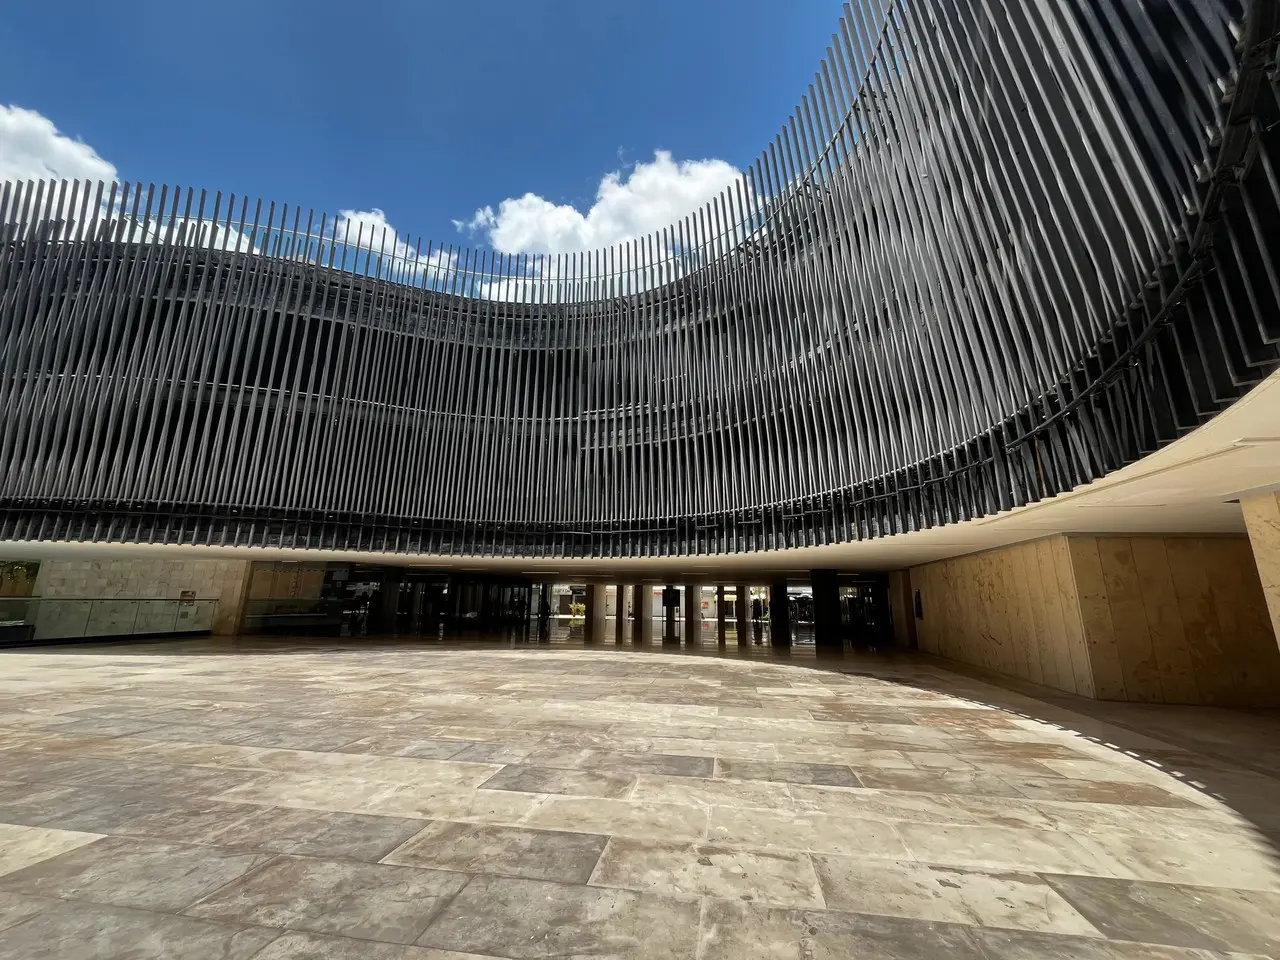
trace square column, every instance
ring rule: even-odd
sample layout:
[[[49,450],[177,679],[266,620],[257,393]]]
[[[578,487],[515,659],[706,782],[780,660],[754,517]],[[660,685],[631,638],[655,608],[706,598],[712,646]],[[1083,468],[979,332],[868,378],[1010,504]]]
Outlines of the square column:
[[[627,618],[627,612],[628,588],[626,584],[616,584],[615,609],[615,643],[622,643],[625,638],[625,626]]]
[[[551,584],[545,582],[538,585],[538,596],[537,601],[538,619],[540,624],[544,629],[549,623],[551,612]]]
[[[723,645],[726,641],[727,612],[726,605],[726,591],[724,585],[716,585],[716,592],[717,636],[718,644]]]
[[[743,646],[749,645],[751,638],[751,608],[750,587],[746,584],[738,584],[736,588],[736,618],[737,640],[738,645]]]
[[[639,583],[633,587],[634,594],[633,603],[634,626],[633,631],[633,642],[651,642],[653,638],[653,592],[651,584]]]
[[[1261,583],[1271,621],[1274,637],[1280,643],[1280,493],[1268,492],[1263,494],[1241,499],[1241,504],[1255,563]]]
[[[815,644],[818,649],[833,650],[843,650],[844,642],[837,571],[833,570],[813,570],[811,575],[814,609]]]
[[[701,587],[697,584],[685,584],[684,589],[684,642],[689,643],[701,642]]]
[[[676,628],[676,621],[677,607],[669,603],[669,591],[675,591],[675,587],[669,584],[664,586],[662,601],[662,614],[663,626],[662,643],[667,644],[679,644]]]
[[[585,598],[585,614],[584,635],[587,642],[598,642],[604,639],[606,631],[606,587],[602,584],[587,584]]]
[[[790,617],[787,584],[785,580],[770,584],[769,589],[770,645],[774,647],[789,647],[791,642]]]

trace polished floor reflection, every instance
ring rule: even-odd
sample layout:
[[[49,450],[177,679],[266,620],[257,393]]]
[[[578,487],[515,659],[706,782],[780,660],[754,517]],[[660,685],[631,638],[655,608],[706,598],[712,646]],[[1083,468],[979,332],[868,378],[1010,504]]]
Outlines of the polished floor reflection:
[[[1196,958],[1275,954],[1280,948],[1280,722],[1275,714],[1100,704],[998,684],[913,655],[819,657],[812,647],[718,644],[713,629],[689,644],[586,643],[568,625],[490,640],[219,640],[34,650],[0,654],[0,957],[447,960],[564,957],[814,960],[845,958]]]

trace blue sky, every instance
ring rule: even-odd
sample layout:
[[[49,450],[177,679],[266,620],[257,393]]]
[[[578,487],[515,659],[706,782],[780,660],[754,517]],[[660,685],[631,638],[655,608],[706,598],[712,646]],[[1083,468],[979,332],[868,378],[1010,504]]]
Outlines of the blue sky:
[[[465,233],[500,248],[546,250],[596,245],[691,208],[735,167],[743,168],[778,128],[805,89],[836,25],[842,5],[834,0],[650,0],[502,0],[447,2],[223,0],[215,4],[146,0],[56,0],[0,6],[0,102],[24,109],[0,118],[0,178],[20,175],[34,164],[86,176],[114,167],[120,177],[233,190],[332,211],[381,211],[399,230],[455,242]],[[604,176],[618,172],[610,202],[588,217]],[[93,150],[106,166],[97,166],[51,130]]]

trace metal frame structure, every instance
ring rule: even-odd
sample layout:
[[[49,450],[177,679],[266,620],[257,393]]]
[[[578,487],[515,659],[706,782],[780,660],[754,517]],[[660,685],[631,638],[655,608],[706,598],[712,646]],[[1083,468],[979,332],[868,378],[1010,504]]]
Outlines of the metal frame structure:
[[[441,555],[634,557],[756,551],[882,536],[996,513],[1069,489],[1130,463],[1204,422],[1280,365],[1280,272],[1277,268],[1277,0],[863,0],[847,6],[824,60],[792,117],[744,175],[702,209],[659,232],[604,251],[527,257],[429,244],[288,206],[172,187],[54,182],[0,184],[0,538],[256,545]]]

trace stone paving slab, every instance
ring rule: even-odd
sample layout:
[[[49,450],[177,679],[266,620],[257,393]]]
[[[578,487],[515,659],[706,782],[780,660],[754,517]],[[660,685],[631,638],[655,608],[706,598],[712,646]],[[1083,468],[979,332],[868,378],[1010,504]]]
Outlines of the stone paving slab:
[[[297,641],[227,646],[205,642],[0,654],[0,957],[274,960],[521,960],[562,956],[652,960],[844,960],[848,957],[1127,960],[1209,960],[1280,954],[1280,779],[1280,717],[1038,698],[905,657],[820,663],[765,654],[692,656],[631,648],[431,649]]]

